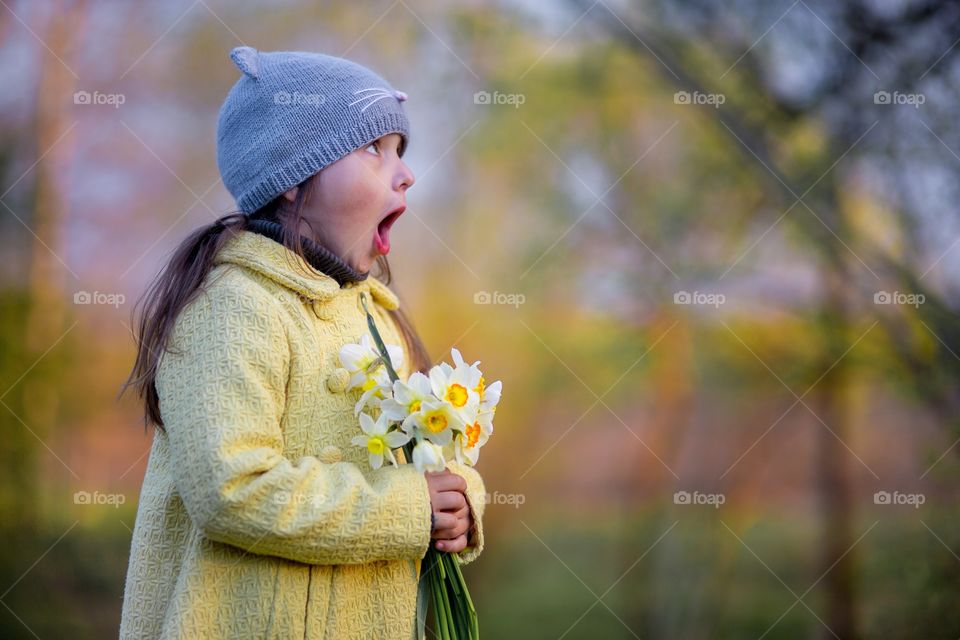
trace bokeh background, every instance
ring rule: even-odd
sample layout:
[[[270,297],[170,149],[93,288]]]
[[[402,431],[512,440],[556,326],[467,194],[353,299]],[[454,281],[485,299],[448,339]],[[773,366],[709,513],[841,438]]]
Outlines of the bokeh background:
[[[489,492],[486,553],[466,570],[486,638],[956,638],[960,633],[960,522],[957,516],[960,424],[960,219],[958,215],[960,10],[957,2],[910,0],[455,2],[424,1],[307,3],[206,0],[159,2],[0,0],[0,345],[0,527],[0,637],[112,637],[117,631],[131,532],[151,438],[134,397],[116,398],[133,362],[132,307],[173,248],[190,232],[235,206],[218,178],[214,155],[216,110],[239,73],[227,57],[232,46],[321,51],[366,63],[407,93],[413,136],[407,160],[417,177],[390,255],[397,289],[437,361],[455,345],[505,386],[495,433],[478,464]]]

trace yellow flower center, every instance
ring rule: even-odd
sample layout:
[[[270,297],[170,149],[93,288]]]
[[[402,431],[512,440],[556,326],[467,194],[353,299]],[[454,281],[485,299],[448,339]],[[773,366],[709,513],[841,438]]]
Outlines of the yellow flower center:
[[[453,384],[448,387],[444,400],[449,401],[453,406],[460,408],[466,404],[468,395],[466,388],[459,384]]]
[[[414,413],[419,411],[421,407],[421,399],[420,401],[419,399],[412,402],[409,407],[409,411],[410,413]]]
[[[427,429],[433,433],[440,433],[447,427],[448,421],[446,416],[436,411],[435,413],[429,414],[426,419],[426,423]]]
[[[374,387],[377,383],[376,379],[368,377],[364,383],[361,388],[364,392],[369,390]]]
[[[375,455],[382,455],[386,448],[386,444],[383,438],[379,436],[374,436],[368,439],[367,446],[369,452]]]
[[[485,388],[485,380],[482,375],[478,384],[474,389],[481,399],[482,401]]]
[[[471,448],[476,445],[480,437],[481,429],[479,422],[476,422],[472,425],[467,426],[465,433],[467,440],[466,448]]]

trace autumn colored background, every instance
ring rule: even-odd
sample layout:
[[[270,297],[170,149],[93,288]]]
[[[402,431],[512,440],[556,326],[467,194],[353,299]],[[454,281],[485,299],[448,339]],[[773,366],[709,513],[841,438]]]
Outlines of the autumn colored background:
[[[466,570],[486,638],[954,638],[960,634],[960,520],[957,516],[960,422],[960,217],[957,213],[960,159],[958,3],[933,1],[523,2],[229,3],[223,0],[146,2],[0,1],[0,278],[0,505],[0,637],[115,637],[137,499],[151,441],[134,397],[116,398],[133,362],[132,307],[178,241],[235,206],[218,178],[214,152],[216,110],[239,73],[227,57],[232,46],[310,50],[348,57],[374,68],[405,93],[413,132],[407,161],[417,178],[390,254],[397,289],[437,361],[455,345],[505,386],[495,431],[478,464],[490,494],[485,555]]]

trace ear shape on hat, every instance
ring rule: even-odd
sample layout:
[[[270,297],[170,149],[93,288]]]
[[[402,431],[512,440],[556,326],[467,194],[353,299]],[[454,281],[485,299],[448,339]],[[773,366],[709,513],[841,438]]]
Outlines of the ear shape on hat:
[[[235,64],[244,74],[253,79],[258,79],[259,75],[259,52],[254,48],[247,46],[242,46],[233,48],[229,56]]]

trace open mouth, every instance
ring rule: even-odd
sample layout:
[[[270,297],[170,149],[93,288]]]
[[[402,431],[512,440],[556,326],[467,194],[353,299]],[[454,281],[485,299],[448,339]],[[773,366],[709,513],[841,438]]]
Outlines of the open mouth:
[[[389,234],[392,226],[405,210],[405,206],[402,206],[390,212],[378,225],[375,240],[376,248],[379,253],[383,255],[389,254],[390,246],[390,241]]]

